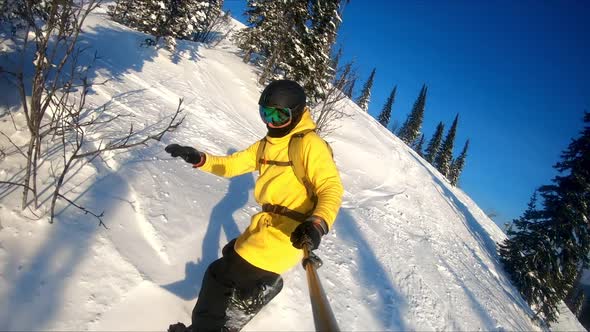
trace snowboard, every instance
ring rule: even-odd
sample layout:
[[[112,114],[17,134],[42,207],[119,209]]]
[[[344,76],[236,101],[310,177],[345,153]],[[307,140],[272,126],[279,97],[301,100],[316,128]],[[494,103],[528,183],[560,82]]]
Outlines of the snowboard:
[[[252,318],[261,311],[264,306],[270,302],[275,296],[279,294],[283,287],[283,279],[280,277],[260,281],[260,283],[254,294],[246,294],[235,289],[233,290],[229,300],[229,304],[226,310],[226,321],[221,331],[226,332],[238,332],[249,323]],[[180,322],[169,326],[168,332],[194,332],[191,326],[186,326]]]
[[[267,304],[277,295],[279,294],[283,287],[283,279],[280,277],[264,281],[259,286],[259,292],[253,296],[245,294],[242,294],[238,291],[234,291],[231,297],[229,305],[226,314],[227,320],[224,331],[233,332],[239,332]]]

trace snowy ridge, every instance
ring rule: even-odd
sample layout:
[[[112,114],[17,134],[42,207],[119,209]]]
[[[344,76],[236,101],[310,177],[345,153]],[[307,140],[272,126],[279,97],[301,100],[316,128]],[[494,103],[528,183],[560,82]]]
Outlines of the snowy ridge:
[[[108,230],[97,227],[95,221],[70,207],[63,209],[52,226],[44,219],[36,220],[30,211],[19,211],[20,190],[0,190],[0,330],[165,330],[169,324],[180,320],[188,324],[206,266],[220,255],[221,247],[249,224],[250,215],[259,210],[251,195],[256,173],[228,180],[202,173],[164,153],[163,148],[171,142],[189,145],[212,153],[226,154],[246,147],[266,134],[255,108],[261,88],[257,85],[256,68],[243,63],[229,39],[214,47],[180,41],[176,52],[138,47],[145,35],[108,20],[104,11],[91,15],[81,40],[99,51],[96,80],[113,79],[106,84],[95,88],[88,102],[95,107],[106,105],[109,111],[136,115],[136,125],[162,120],[176,108],[179,97],[184,97],[186,120],[181,128],[144,149],[104,156],[106,160],[76,165],[76,178],[66,187],[68,197],[95,211],[104,211]],[[354,116],[343,120],[340,129],[329,138],[346,190],[343,205],[334,228],[316,253],[325,261],[319,273],[342,330],[540,330],[530,319],[532,312],[509,282],[498,261],[494,245],[506,236],[463,191],[450,186],[434,169],[351,101],[345,110]],[[314,330],[304,271],[299,265],[284,275],[285,289],[246,327],[247,331],[305,331]],[[3,159],[0,180],[18,178],[18,153]],[[18,145],[26,141],[26,133],[16,132],[5,116],[0,126]],[[584,330],[567,311],[563,330]],[[107,130],[126,131],[128,123]]]

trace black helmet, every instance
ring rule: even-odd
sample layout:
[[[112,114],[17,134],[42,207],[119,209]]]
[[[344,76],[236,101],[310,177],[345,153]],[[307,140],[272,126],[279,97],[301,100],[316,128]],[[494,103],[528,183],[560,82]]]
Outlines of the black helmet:
[[[260,97],[258,104],[262,106],[285,108],[290,108],[293,115],[295,117],[301,113],[306,105],[306,97],[304,89],[296,82],[291,80],[276,80],[267,85]]]

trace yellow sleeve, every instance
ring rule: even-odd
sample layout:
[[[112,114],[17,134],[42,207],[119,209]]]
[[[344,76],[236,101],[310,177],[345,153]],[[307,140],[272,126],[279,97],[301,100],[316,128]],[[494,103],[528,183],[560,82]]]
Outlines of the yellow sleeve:
[[[206,161],[199,169],[216,175],[229,178],[247,173],[252,172],[256,169],[256,160],[257,150],[260,140],[246,149],[241,151],[236,152],[228,156],[216,156],[206,153]]]
[[[344,191],[338,170],[333,159],[331,151],[324,141],[317,135],[312,134],[305,136],[304,151],[303,159],[308,178],[315,188],[318,198],[318,202],[313,214],[324,219],[331,229],[337,215],[342,202],[343,191]]]

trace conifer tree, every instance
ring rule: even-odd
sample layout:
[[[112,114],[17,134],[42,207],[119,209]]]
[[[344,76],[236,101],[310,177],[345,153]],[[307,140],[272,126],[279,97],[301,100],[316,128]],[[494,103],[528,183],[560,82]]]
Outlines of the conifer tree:
[[[305,41],[305,58],[303,62],[293,64],[297,69],[293,72],[291,77],[300,82],[302,82],[312,102],[315,103],[325,98],[325,89],[333,80],[336,74],[337,65],[330,56],[334,44],[335,44],[338,28],[342,24],[340,14],[342,0],[310,0],[310,14],[311,28]]]
[[[306,24],[310,17],[307,5],[307,1],[288,0],[286,1],[263,1],[264,5],[269,7],[264,18],[265,24],[261,35],[262,41],[266,46],[264,51],[267,53],[263,59],[262,65],[263,69],[259,79],[259,83],[264,84],[269,80],[283,78],[287,78],[299,81],[299,79],[308,77],[311,71],[311,65],[306,68],[302,65],[307,63],[306,52],[310,37],[307,33],[310,30]],[[308,85],[303,82],[298,82],[305,87]]]
[[[382,111],[378,117],[378,121],[386,128],[388,128],[389,123],[391,116],[392,107],[394,103],[396,94],[397,86],[395,86],[391,92],[384,106]]]
[[[282,78],[293,71],[292,63],[303,63],[305,59],[306,41],[308,28],[307,23],[309,19],[308,1],[294,0],[277,1],[271,0],[248,0],[246,14],[248,18],[248,28],[236,33],[237,45],[245,52],[244,61],[248,62],[254,52],[257,56],[262,69],[259,81],[263,85],[267,80]]]
[[[408,145],[409,145],[420,135],[420,131],[422,126],[425,108],[427,92],[427,86],[424,84],[417,99],[415,102],[411,112],[408,116],[406,120],[400,129],[398,133],[398,137]]]
[[[563,281],[562,289],[566,294],[570,292],[583,268],[587,267],[589,263],[590,243],[590,229],[588,225],[590,218],[590,113],[585,112],[584,118],[585,128],[579,137],[571,142],[559,161],[554,167],[560,174],[552,180],[553,184],[540,187],[540,192],[545,201],[545,212],[551,220],[551,225],[555,230],[555,236],[554,240],[558,248],[557,252]]]
[[[342,46],[341,48],[340,46],[331,60],[330,63],[330,67],[334,69],[340,68],[340,62],[343,52]]]
[[[435,133],[431,139],[428,145],[426,150],[425,159],[432,165],[439,151],[444,131],[444,124],[441,122],[438,123]]]
[[[418,154],[419,156],[423,157],[423,150],[424,138],[424,134],[422,134],[420,139],[417,142],[414,147],[414,149]]]
[[[438,169],[440,173],[447,177],[450,171],[451,162],[453,154],[454,141],[455,139],[459,116],[458,113],[443,143],[439,153],[435,159],[435,164],[434,166]]]
[[[363,111],[368,112],[369,102],[370,104],[371,92],[372,88],[376,71],[376,68],[374,68],[371,73],[367,81],[364,85],[360,96],[356,102],[357,104]]]
[[[237,34],[238,45],[244,52],[244,61],[248,62],[255,53],[263,68],[258,81],[262,84],[272,79],[287,78],[297,81],[305,88],[311,103],[316,103],[324,97],[324,92],[336,73],[330,54],[336,39],[337,30],[341,23],[340,13],[342,0],[286,0],[282,1],[266,0],[248,0],[247,14],[249,27]]]
[[[585,290],[585,284],[581,283],[582,277],[584,273],[578,273],[575,284],[572,288],[568,293],[564,301],[568,307],[576,317],[581,318],[582,313],[583,305],[586,299]]]
[[[120,0],[116,1],[114,5],[110,5],[107,12],[111,17],[115,21],[126,25],[131,26],[129,23],[130,19],[127,15],[131,15],[136,12],[133,9],[134,4],[130,1]],[[141,3],[136,4],[141,6]]]
[[[547,228],[549,222],[543,210],[537,209],[537,194],[535,193],[532,197],[524,214],[518,219],[513,221],[507,232],[508,237],[499,247],[499,255],[506,271],[510,276],[513,283],[528,303],[532,305],[537,315],[549,321],[554,321],[557,317],[559,303],[565,294],[559,291],[561,282],[557,254],[551,240],[554,236],[552,228]]]
[[[454,159],[451,165],[450,172],[448,178],[452,185],[455,186],[457,185],[461,174],[465,165],[465,162],[469,145],[469,138],[466,142],[462,151],[458,158]]]
[[[268,15],[273,9],[271,0],[248,0],[245,15],[247,19],[248,28],[240,31],[235,34],[235,38],[237,42],[238,47],[244,51],[243,61],[247,63],[251,60],[252,55],[255,53],[263,57],[268,57],[271,45],[271,39],[264,38],[265,34],[269,34],[274,23],[276,24],[280,22],[272,22],[272,17]]]
[[[167,37],[169,46],[174,46],[174,38],[193,40],[197,40],[197,36],[211,26],[210,23],[222,14],[222,0],[187,0],[183,1],[173,0],[119,0],[114,6],[110,6],[108,13],[114,20],[143,32],[148,33],[158,38]]]
[[[561,161],[554,166],[560,174],[554,178],[551,185],[542,186],[539,191],[543,199],[543,208],[519,223],[514,223],[517,230],[509,233],[510,238],[500,245],[499,251],[505,266],[515,284],[528,302],[536,309],[537,313],[549,323],[556,320],[558,316],[558,304],[571,292],[580,276],[581,271],[588,266],[590,249],[590,231],[588,224],[590,213],[590,113],[585,112],[584,119],[585,127],[580,137],[572,141],[561,157]]]

